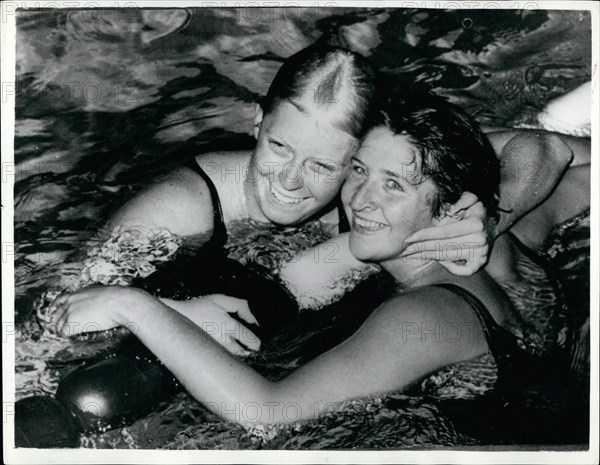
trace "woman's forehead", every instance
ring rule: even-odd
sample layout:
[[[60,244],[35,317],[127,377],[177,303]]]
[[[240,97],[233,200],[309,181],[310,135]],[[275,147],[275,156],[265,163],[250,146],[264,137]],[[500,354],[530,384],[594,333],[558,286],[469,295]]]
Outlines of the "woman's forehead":
[[[358,146],[357,140],[336,126],[335,122],[329,114],[319,111],[319,108],[308,108],[304,111],[289,102],[281,102],[270,114],[265,117],[265,128],[269,135],[281,138],[283,143],[288,144],[293,151],[300,155],[329,159],[338,161],[348,159],[354,153]]]
[[[380,126],[371,130],[363,140],[357,153],[357,157],[365,163],[380,164],[385,164],[390,166],[415,165],[416,168],[419,164],[419,151],[412,142],[410,136],[402,134],[395,134],[388,128],[384,126]]]

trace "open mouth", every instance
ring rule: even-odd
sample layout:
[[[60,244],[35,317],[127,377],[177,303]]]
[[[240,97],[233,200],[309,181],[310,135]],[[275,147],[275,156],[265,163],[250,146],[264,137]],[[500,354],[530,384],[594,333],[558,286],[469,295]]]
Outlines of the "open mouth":
[[[352,228],[360,232],[376,232],[382,230],[388,226],[386,224],[368,220],[361,218],[354,215]]]
[[[273,196],[278,203],[285,205],[293,205],[298,204],[310,197],[304,197],[300,198],[287,196],[278,190],[271,184],[270,189]]]

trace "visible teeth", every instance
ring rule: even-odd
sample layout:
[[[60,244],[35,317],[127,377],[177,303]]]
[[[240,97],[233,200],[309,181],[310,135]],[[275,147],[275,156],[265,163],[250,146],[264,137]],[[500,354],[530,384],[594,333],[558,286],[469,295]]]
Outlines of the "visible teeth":
[[[287,204],[289,205],[293,204],[297,204],[306,199],[304,198],[295,198],[286,196],[283,194],[279,192],[272,186],[271,187],[271,192],[275,198],[275,199],[281,203]]]
[[[377,230],[381,229],[386,226],[385,224],[377,222],[365,220],[357,217],[355,219],[356,224],[361,227],[366,229],[373,230]]]

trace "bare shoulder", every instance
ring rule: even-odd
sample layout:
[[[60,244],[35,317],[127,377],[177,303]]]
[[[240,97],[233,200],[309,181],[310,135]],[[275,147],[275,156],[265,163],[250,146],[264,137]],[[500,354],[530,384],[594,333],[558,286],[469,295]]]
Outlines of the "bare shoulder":
[[[459,297],[441,288],[434,286],[425,286],[409,290],[387,300],[380,308],[383,313],[387,313],[395,319],[401,321],[419,321],[424,323],[431,322],[437,322],[450,316],[449,310],[458,306],[462,306],[463,302]]]
[[[478,317],[469,303],[460,295],[447,289],[433,285],[427,285],[404,293],[384,303],[389,313],[394,312],[401,321],[418,321],[424,324],[440,324],[455,323],[469,325],[475,324],[479,325]],[[475,275],[468,277],[449,277],[446,282],[454,284],[476,296],[497,323],[511,327],[515,324],[512,305],[507,295],[485,271],[481,271]]]
[[[367,336],[374,334],[381,338],[377,342],[386,341],[392,350],[402,354],[405,359],[415,358],[420,366],[427,366],[427,372],[445,364],[466,360],[484,353],[487,347],[484,334],[476,315],[463,298],[446,290],[433,286],[424,286],[389,299],[372,314],[366,326]]]
[[[153,181],[122,206],[110,220],[107,226],[111,229],[117,226],[141,225],[153,228],[165,228],[177,235],[187,236],[211,231],[213,226],[213,211],[210,193],[205,181],[192,170],[186,167],[178,167]]]
[[[110,229],[122,225],[140,225],[156,228],[165,228],[178,235],[187,236],[210,232],[213,227],[214,213],[210,190],[205,180],[189,167],[181,166],[156,179],[121,207],[106,225]],[[196,162],[211,179],[215,183],[231,181],[232,176],[241,176],[249,163],[251,152],[247,151],[223,151],[196,155]]]
[[[429,329],[443,327],[448,321],[456,321],[457,311],[461,315],[460,309],[463,303],[460,298],[434,286],[425,286],[425,287],[409,290],[387,300],[375,310],[369,319],[372,326],[379,328],[378,331],[391,336],[409,333],[413,336],[417,337]],[[464,315],[464,308],[462,314]]]

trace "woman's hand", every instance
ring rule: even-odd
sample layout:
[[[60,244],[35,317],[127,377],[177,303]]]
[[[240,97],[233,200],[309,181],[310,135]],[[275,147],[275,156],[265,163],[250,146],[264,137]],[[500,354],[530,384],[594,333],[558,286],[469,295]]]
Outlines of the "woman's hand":
[[[109,330],[119,326],[127,326],[135,333],[135,322],[124,322],[124,311],[132,305],[142,305],[145,299],[154,298],[144,291],[136,288],[121,286],[102,286],[96,285],[87,287],[72,293],[59,296],[55,301],[57,318],[56,323],[56,332],[67,337],[83,333]]]
[[[494,223],[486,217],[486,211],[483,205],[473,193],[465,192],[438,226],[422,229],[406,240],[411,243],[403,253],[404,258],[424,253],[426,258],[436,260],[443,266],[455,275],[466,276],[473,274],[486,264],[493,240]]]
[[[194,298],[186,301],[181,301],[165,298],[159,298],[161,302],[175,310],[193,322],[219,343],[232,353],[240,355],[247,355],[249,350],[259,350],[261,343],[260,339],[244,325],[230,316],[230,314],[235,314],[241,319],[250,324],[258,325],[257,321],[250,311],[246,300],[235,298],[220,294]]]

